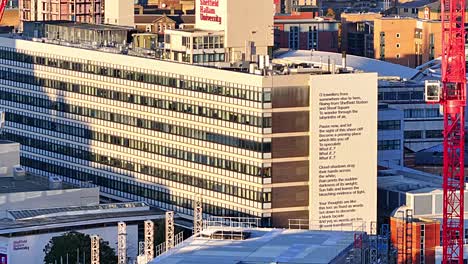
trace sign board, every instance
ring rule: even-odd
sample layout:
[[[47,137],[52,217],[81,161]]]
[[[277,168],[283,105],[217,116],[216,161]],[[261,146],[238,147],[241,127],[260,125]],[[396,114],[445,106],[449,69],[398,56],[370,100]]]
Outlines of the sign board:
[[[209,30],[225,30],[227,6],[226,0],[196,0],[196,28],[200,29]]]
[[[311,95],[310,100],[311,109],[310,154],[310,218],[311,226],[332,230],[348,230],[352,231],[365,229],[369,232],[370,222],[376,221],[377,209],[377,116],[378,112],[377,101],[377,73],[366,73],[365,74],[315,75],[310,78]]]

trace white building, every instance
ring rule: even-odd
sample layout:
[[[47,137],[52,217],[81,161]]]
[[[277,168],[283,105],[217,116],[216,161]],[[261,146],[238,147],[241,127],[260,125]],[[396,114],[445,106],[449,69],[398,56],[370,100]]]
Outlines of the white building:
[[[20,163],[19,157],[20,145],[17,143],[9,141],[0,140],[0,177],[13,177],[15,168],[19,167]],[[1,126],[0,128],[0,135],[1,133]]]
[[[270,54],[273,46],[274,31],[273,24],[274,6],[271,0],[258,0],[254,1],[244,0],[216,0],[212,1],[202,0],[196,0],[196,20],[195,29],[173,30],[166,30],[164,48],[167,53],[166,57],[176,61],[200,64],[206,64],[219,65],[225,67],[230,67],[231,63],[242,63],[243,60],[248,62],[257,60],[257,55],[266,55]]]

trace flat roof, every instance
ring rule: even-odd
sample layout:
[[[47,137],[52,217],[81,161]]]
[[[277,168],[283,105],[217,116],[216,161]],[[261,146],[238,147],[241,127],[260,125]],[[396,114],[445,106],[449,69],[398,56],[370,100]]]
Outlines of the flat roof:
[[[12,144],[20,144],[13,141],[5,140],[0,140],[0,145],[5,145],[9,144],[7,145]]]
[[[347,58],[346,66],[354,69],[355,70],[360,70],[366,72],[377,72],[379,76],[398,76],[403,78],[410,79],[418,73],[419,71],[415,69],[404,66],[383,61],[369,58],[351,55],[347,55],[346,60]],[[277,59],[296,63],[321,63],[323,64],[328,63],[328,59],[330,59],[330,64],[334,62],[337,66],[342,64],[342,53],[325,52],[321,51],[299,50],[295,51],[291,50],[278,56]]]
[[[69,21],[65,20],[62,20],[58,21],[28,21],[27,23],[41,24],[48,25],[53,25],[66,27],[73,28],[84,29],[98,31],[103,31],[101,30],[110,31],[126,31],[133,30],[133,28],[131,27],[120,26],[116,25],[104,24],[92,24],[77,22]]]
[[[325,231],[298,230],[286,229],[247,229],[243,232],[250,232],[250,237],[245,240],[219,240],[199,237],[186,240],[180,246],[157,258],[150,263],[154,264],[158,263],[167,264],[191,264],[200,263],[209,264],[266,263],[329,263],[341,254],[348,251],[353,245],[355,232]]]
[[[12,193],[27,192],[46,191],[51,190],[49,187],[49,182],[47,178],[28,173],[25,180],[18,180],[13,177],[0,177],[0,194]],[[77,189],[78,187],[62,182],[62,189]]]
[[[406,193],[410,193],[414,194],[421,193],[428,193],[442,190],[442,177],[435,175],[404,167],[400,166],[399,167],[386,170],[380,170],[378,175],[377,180],[378,189]]]
[[[140,221],[150,219],[163,219],[165,215],[164,211],[150,208],[146,203],[135,203],[131,202],[129,203],[109,204],[94,206],[83,206],[77,207],[61,208],[55,208],[30,210],[19,210],[9,211],[10,215],[15,215],[18,217],[13,217],[0,219],[0,235],[6,235],[18,232],[36,231],[57,228],[70,227],[84,225],[103,224],[111,222],[128,221]],[[120,208],[116,209],[112,205],[119,205]],[[32,214],[35,217],[27,217]]]

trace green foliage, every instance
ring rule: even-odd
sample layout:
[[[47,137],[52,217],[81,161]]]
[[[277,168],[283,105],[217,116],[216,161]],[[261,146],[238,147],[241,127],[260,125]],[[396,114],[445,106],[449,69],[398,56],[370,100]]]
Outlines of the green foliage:
[[[76,232],[69,232],[57,237],[53,237],[45,247],[43,251],[45,252],[44,263],[48,264],[59,263],[61,258],[63,259],[63,263],[66,263],[67,253],[68,255],[68,264],[83,264],[83,259],[85,259],[85,264],[90,264],[91,243],[90,236],[88,235]],[[110,247],[108,242],[101,239],[100,242],[100,264],[117,264],[117,257],[114,249]],[[79,262],[77,262],[77,254],[79,251]]]
[[[336,18],[335,17],[336,15],[334,10],[332,8],[328,8],[327,10],[326,17]]]

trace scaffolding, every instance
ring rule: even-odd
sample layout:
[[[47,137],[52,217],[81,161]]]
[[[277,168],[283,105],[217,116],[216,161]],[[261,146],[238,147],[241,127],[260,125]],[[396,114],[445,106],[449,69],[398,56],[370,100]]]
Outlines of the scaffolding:
[[[100,249],[99,245],[100,243],[100,239],[98,235],[92,235],[90,236],[91,242],[91,264],[100,264]]]
[[[405,255],[405,212],[403,211],[398,211],[397,214],[396,229],[397,245],[396,245],[398,257],[397,258],[397,263],[400,264],[405,263],[406,256]]]
[[[412,262],[412,256],[413,242],[412,244],[413,230],[412,226],[413,218],[413,212],[411,209],[407,209],[406,211],[405,226],[406,224],[405,241],[405,250],[406,264],[411,264]]]
[[[202,198],[200,195],[196,195],[194,201],[194,212],[193,216],[194,220],[194,234],[195,236],[199,236],[201,233],[203,229],[203,223]]]
[[[169,250],[174,247],[174,212],[172,211],[168,211],[170,212],[166,212],[166,217],[165,227],[166,241],[165,239],[166,245],[166,251]]]
[[[390,254],[389,250],[390,230],[389,225],[384,223],[381,227],[380,234],[378,237],[377,245],[378,249],[378,258],[380,261],[380,263],[385,264],[389,263],[389,254]]]
[[[145,249],[144,251],[147,261],[151,261],[154,257],[154,225],[153,221],[149,220],[148,220],[144,222],[145,241],[144,242]]]
[[[127,240],[126,223],[122,222],[119,222],[118,225],[118,264],[127,264]]]

